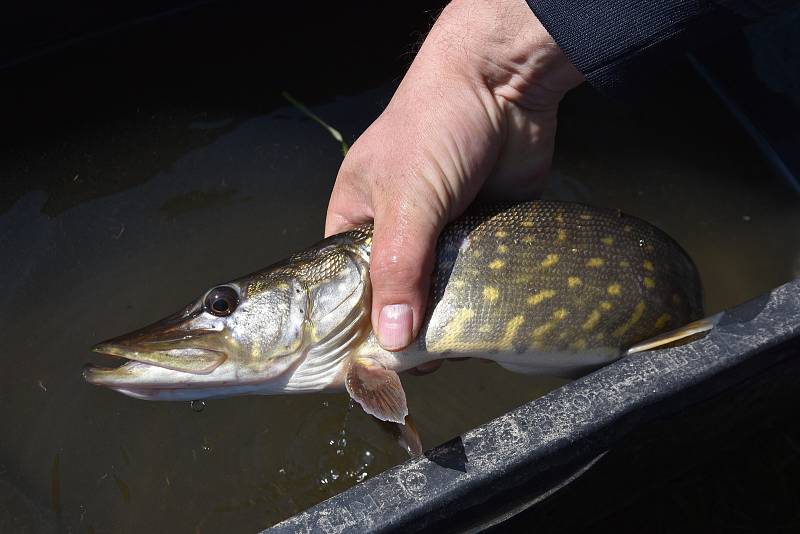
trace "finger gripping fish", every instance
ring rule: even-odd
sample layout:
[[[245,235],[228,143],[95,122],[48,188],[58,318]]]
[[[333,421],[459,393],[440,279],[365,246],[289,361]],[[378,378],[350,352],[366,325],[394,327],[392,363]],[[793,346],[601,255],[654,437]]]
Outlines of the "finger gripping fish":
[[[370,322],[371,290],[368,271],[373,227],[369,224],[327,239],[261,271],[211,289],[177,313],[148,327],[97,345],[93,350],[129,360],[113,370],[89,365],[84,371],[85,380],[136,398],[152,400],[190,400],[246,394],[274,394],[346,389],[365,411],[385,421],[403,423],[407,414],[406,397],[397,373],[439,358],[468,356],[492,359],[510,371],[559,375],[581,374],[641,348],[651,348],[704,328],[695,326],[664,335],[702,316],[702,292],[697,270],[689,257],[674,240],[650,224],[613,210],[555,201],[537,201],[521,204],[476,208],[448,226],[440,236],[427,315],[417,340],[406,350],[390,353],[379,346]]]

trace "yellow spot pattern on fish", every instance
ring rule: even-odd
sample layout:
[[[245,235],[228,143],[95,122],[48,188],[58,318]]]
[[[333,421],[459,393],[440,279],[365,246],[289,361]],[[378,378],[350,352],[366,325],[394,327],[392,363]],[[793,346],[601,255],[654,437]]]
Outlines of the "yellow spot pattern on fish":
[[[499,291],[496,287],[490,286],[485,286],[483,290],[483,295],[484,299],[488,302],[495,302],[499,297]]]
[[[587,214],[583,213],[585,214],[580,214],[580,219],[585,220],[591,220],[591,215]]]
[[[504,254],[508,252],[508,248],[506,245],[502,244],[498,246],[497,251],[500,254]]]
[[[619,266],[623,268],[626,268],[630,266],[630,263],[626,260],[622,260],[619,262]]]
[[[644,269],[645,269],[652,272],[653,270],[654,272],[654,267],[653,263],[649,260],[644,260],[643,265]]]
[[[586,331],[592,330],[598,323],[601,318],[601,313],[597,310],[593,310],[587,319],[582,326],[582,329]]]
[[[504,336],[500,341],[499,346],[500,350],[507,350],[512,348],[513,340],[520,326],[524,323],[525,319],[523,315],[517,315],[510,320],[507,324]]]
[[[527,302],[530,305],[537,305],[546,300],[556,295],[556,291],[549,289],[540,291],[528,297]]]
[[[601,238],[601,242],[605,245],[609,246],[613,245],[614,241],[613,237],[609,236],[608,236]]]
[[[558,230],[557,239],[560,241],[565,241],[567,238],[567,234],[566,230],[562,229],[560,229]]]
[[[534,241],[532,236],[526,236],[521,239],[522,243],[527,245],[531,245],[533,242]]]
[[[540,338],[546,334],[555,327],[555,323],[551,322],[546,323],[541,325],[537,327],[533,330],[532,334],[534,338]]]
[[[542,261],[540,265],[545,268],[550,267],[558,263],[559,259],[559,255],[557,254],[548,254],[546,258]]]
[[[608,285],[607,291],[610,295],[617,296],[621,294],[621,285],[616,283],[609,286]]]
[[[653,279],[649,277],[645,277],[643,280],[643,283],[646,288],[651,289],[655,287],[655,283]]]
[[[522,226],[528,228],[530,228],[534,226],[534,222],[529,220],[527,220],[522,222]]]
[[[552,316],[552,320],[537,327],[533,330],[532,334],[534,338],[539,338],[543,336],[549,332],[555,327],[557,323],[567,317],[568,313],[565,308],[560,308],[555,310]]]
[[[600,308],[605,311],[610,311],[613,307],[612,303],[607,301],[601,301],[600,304]]]
[[[462,333],[468,321],[475,315],[475,311],[469,308],[459,308],[456,312],[445,328],[445,335],[437,340],[431,340],[428,344],[430,350],[436,352],[442,352],[448,350],[452,350],[462,344]]]
[[[454,280],[452,283],[453,287],[458,288],[462,288],[467,284],[462,280]]]
[[[503,238],[508,236],[508,234],[506,231],[502,230],[499,230],[495,232],[495,237],[499,238]]]
[[[582,284],[582,281],[579,277],[575,276],[571,276],[569,277],[568,278],[568,285],[571,289],[572,288],[576,287]]]
[[[660,316],[657,319],[655,323],[655,327],[656,329],[660,329],[667,325],[672,319],[671,315],[666,313],[665,313]]]
[[[505,261],[498,258],[493,260],[489,264],[490,269],[497,270],[502,269],[505,265]]]
[[[596,258],[591,258],[586,262],[586,266],[596,268],[601,267],[603,266],[605,262],[603,258],[595,257]]]
[[[621,337],[632,327],[640,320],[646,308],[646,305],[644,301],[640,300],[635,307],[633,312],[630,318],[623,324],[614,331],[613,334],[616,337]]]

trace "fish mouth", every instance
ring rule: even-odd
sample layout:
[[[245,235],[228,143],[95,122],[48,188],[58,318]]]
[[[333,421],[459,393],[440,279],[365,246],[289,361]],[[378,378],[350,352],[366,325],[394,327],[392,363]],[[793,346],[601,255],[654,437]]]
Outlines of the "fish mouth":
[[[91,348],[94,352],[108,356],[124,359],[125,363],[116,367],[109,367],[88,363],[83,370],[83,377],[90,384],[117,389],[123,388],[174,389],[194,387],[198,378],[212,374],[228,358],[224,352],[200,348],[146,349],[113,345],[106,342]]]
[[[99,343],[92,348],[93,352],[125,360],[121,366],[111,368],[89,363],[83,370],[83,378],[91,384],[110,388],[125,393],[124,389],[178,389],[196,387],[200,383],[209,384],[214,382],[213,374],[228,358],[227,353],[220,348],[224,343],[223,325],[207,321],[198,310],[188,309],[156,323],[122,336]]]
[[[92,351],[101,354],[140,363],[148,364],[170,370],[194,374],[208,374],[212,372],[227,359],[227,355],[223,351],[206,348],[192,347],[170,347],[168,343],[163,346],[144,345],[138,346],[124,346],[108,342],[104,342],[93,347]]]

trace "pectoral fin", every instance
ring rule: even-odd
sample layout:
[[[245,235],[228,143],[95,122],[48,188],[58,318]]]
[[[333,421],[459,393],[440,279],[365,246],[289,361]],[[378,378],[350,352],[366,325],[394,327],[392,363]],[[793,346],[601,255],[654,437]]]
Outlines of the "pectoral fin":
[[[679,342],[687,342],[696,336],[699,336],[708,332],[714,328],[721,318],[724,312],[695,321],[677,329],[659,335],[653,338],[648,339],[629,348],[626,353],[628,355],[645,351],[663,348]]]
[[[381,420],[388,421],[404,425],[408,411],[405,394],[399,376],[395,371],[387,369],[372,358],[354,358],[348,368],[345,384],[349,395],[360,404],[365,412],[376,417]]]

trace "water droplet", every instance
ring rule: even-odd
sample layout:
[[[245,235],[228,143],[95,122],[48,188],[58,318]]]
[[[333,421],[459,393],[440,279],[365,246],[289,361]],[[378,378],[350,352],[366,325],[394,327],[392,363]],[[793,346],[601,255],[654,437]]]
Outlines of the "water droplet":
[[[193,400],[190,403],[191,410],[198,413],[203,411],[207,403],[203,400]]]
[[[639,239],[638,243],[639,247],[644,247],[646,244],[645,240],[643,239]]]
[[[280,468],[278,471],[279,474],[284,475],[286,474],[286,470],[284,468]]]
[[[323,407],[327,407],[329,406],[329,402],[327,401],[323,401],[322,404]]]

